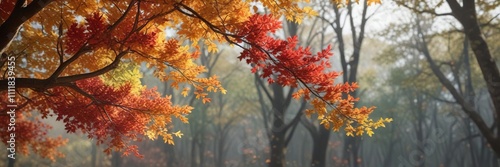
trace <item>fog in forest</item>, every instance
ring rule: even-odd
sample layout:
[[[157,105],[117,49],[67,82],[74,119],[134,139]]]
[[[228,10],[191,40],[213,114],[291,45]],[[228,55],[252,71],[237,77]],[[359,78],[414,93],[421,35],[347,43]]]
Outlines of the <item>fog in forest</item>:
[[[271,84],[251,72],[251,67],[237,58],[242,50],[228,45],[218,45],[218,52],[208,52],[207,46],[200,44],[201,55],[197,62],[207,68],[206,76],[217,75],[228,94],[210,93],[211,102],[205,104],[191,93],[185,98],[178,89],[173,89],[168,82],[162,82],[153,77],[152,70],[143,66],[141,82],[149,88],[154,88],[163,95],[171,95],[174,104],[194,106],[193,112],[188,115],[189,123],[184,123],[174,118],[174,126],[167,128],[172,132],[182,131],[182,138],[174,137],[174,144],[166,144],[163,139],[135,141],[143,158],[138,158],[134,155],[124,156],[119,152],[105,154],[101,145],[81,134],[67,134],[62,124],[53,118],[45,120],[55,126],[50,135],[69,138],[68,143],[59,149],[66,155],[53,162],[33,154],[29,156],[18,155],[15,166],[86,166],[139,167],[143,166],[194,167],[261,167],[265,166],[308,167],[490,167],[499,167],[500,155],[492,149],[492,141],[500,144],[500,139],[488,140],[484,134],[499,136],[499,111],[495,108],[473,46],[462,25],[450,14],[451,10],[446,1],[439,5],[436,1],[412,1],[396,0],[368,6],[362,0],[357,4],[340,7],[327,1],[312,1],[311,5],[319,15],[304,20],[302,24],[284,21],[283,30],[276,33],[276,37],[298,36],[301,46],[310,46],[313,54],[331,45],[334,55],[331,60],[333,71],[343,71],[337,82],[357,82],[360,87],[352,95],[361,99],[355,106],[376,106],[375,111],[369,116],[375,120],[391,117],[393,121],[380,128],[375,129],[372,138],[366,134],[354,137],[348,136],[342,127],[339,131],[329,130],[320,125],[316,115],[306,116],[303,111],[311,106],[302,100],[290,97],[296,89]],[[492,6],[480,5],[476,6],[479,24],[497,68],[500,64],[500,8],[495,0],[481,2],[496,4]],[[488,81],[498,88],[499,81]],[[169,32],[171,36],[175,37],[175,32]]]

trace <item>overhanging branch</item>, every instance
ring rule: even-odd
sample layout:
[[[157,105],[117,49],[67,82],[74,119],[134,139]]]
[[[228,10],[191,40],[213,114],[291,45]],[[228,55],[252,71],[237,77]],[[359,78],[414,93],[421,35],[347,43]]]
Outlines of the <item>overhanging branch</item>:
[[[39,12],[50,3],[54,0],[35,0],[25,7],[23,7],[27,0],[18,0],[13,10],[10,15],[0,26],[0,37],[4,40],[0,40],[0,55],[7,49],[11,42],[18,32],[22,24]]]

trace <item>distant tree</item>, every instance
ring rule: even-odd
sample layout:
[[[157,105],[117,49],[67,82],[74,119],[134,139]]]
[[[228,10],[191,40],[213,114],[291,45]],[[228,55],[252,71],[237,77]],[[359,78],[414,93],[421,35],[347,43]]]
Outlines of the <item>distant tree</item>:
[[[462,109],[470,118],[478,128],[483,136],[488,142],[499,158],[500,156],[500,124],[497,122],[500,122],[500,100],[500,74],[497,63],[492,55],[483,31],[484,27],[499,24],[496,19],[500,15],[490,15],[490,13],[499,7],[500,3],[497,1],[465,0],[461,2],[454,0],[446,0],[446,4],[450,7],[451,11],[448,13],[437,13],[436,9],[444,4],[445,0],[438,3],[433,3],[422,1],[421,5],[418,5],[402,1],[398,1],[399,4],[418,13],[425,14],[430,14],[434,16],[453,16],[459,22],[462,27],[459,31],[463,32],[467,39],[471,50],[474,54],[482,73],[482,77],[487,86],[488,92],[494,106],[491,115],[494,115],[495,120],[493,125],[489,125],[485,122],[485,118],[479,115],[475,106],[466,95],[460,94],[461,90],[457,89],[446,77],[432,58],[428,50],[426,33],[420,27],[418,33],[423,37],[419,39],[420,49],[426,58],[433,72],[451,94],[457,103],[461,105]],[[479,16],[477,10],[481,10],[483,14]]]
[[[332,1],[331,3],[325,2],[321,4],[321,11],[322,15],[319,16],[323,22],[333,30],[336,36],[332,41],[335,41],[338,48],[342,73],[341,77],[344,82],[353,83],[357,82],[358,78],[358,71],[362,53],[361,52],[365,36],[368,20],[376,13],[369,13],[368,10],[369,6],[373,1],[366,0],[361,2],[350,0],[344,2]],[[311,166],[316,167],[322,167],[326,165],[325,161],[329,139],[331,131],[320,128],[313,127],[312,124],[307,121],[303,121],[305,127],[309,130],[314,142]],[[348,166],[359,166],[358,159],[360,159],[359,149],[361,142],[359,137],[349,136],[345,136],[342,159],[346,161]],[[354,97],[358,96],[358,91],[352,91],[347,94],[343,94],[344,98],[350,96]],[[349,41],[343,34],[347,31],[351,36],[351,44]],[[356,8],[361,8],[361,15],[356,18]],[[348,52],[349,46],[352,47],[352,53]],[[325,43],[325,37],[322,37],[322,43]],[[350,28],[346,29],[346,21]],[[340,20],[345,19],[345,21]]]

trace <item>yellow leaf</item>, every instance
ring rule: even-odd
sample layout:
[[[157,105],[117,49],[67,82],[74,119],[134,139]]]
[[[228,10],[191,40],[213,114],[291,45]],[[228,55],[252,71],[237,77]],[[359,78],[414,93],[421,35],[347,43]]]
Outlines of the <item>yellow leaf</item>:
[[[207,49],[208,51],[213,53],[218,52],[218,48],[216,44],[213,42],[209,40],[205,40],[205,46],[206,44],[208,48]]]
[[[315,10],[310,7],[304,7],[304,11],[308,17],[309,16],[312,17],[313,16],[317,16],[318,14]]]
[[[148,138],[152,140],[156,139],[156,134],[155,133],[151,131],[147,131],[146,134]]]
[[[189,89],[190,88],[187,87],[183,88],[183,89],[181,93],[185,98],[188,94]]]
[[[371,138],[374,133],[371,128],[367,127],[369,128],[365,128],[366,133],[367,133]]]
[[[180,131],[176,131],[178,132],[172,133],[179,138],[182,138],[183,133]]]
[[[362,130],[357,130],[356,133],[357,136],[359,136],[363,135],[364,131]]]
[[[377,4],[381,4],[381,0],[368,0],[368,5]]]
[[[372,131],[367,131],[367,133],[371,138],[374,133],[373,131]]]

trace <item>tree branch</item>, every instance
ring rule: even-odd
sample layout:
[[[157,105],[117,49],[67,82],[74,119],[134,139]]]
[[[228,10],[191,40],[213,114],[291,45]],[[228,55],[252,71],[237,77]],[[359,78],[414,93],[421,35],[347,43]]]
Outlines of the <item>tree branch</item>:
[[[319,134],[315,126],[305,117],[301,117],[300,121],[304,127],[305,127],[312,137],[314,141],[315,140],[319,137]]]
[[[54,79],[47,79],[25,78],[16,78],[16,88],[32,88],[39,91],[58,86],[64,86],[70,83],[80,80],[95,77],[103,74],[117,67],[120,62],[122,57],[126,55],[129,51],[124,51],[117,55],[112,63],[100,69],[93,72],[83,74],[79,74],[70,76],[59,77]],[[0,85],[7,85],[8,79],[3,79],[5,80],[0,80]],[[0,91],[7,90],[7,87],[0,87]]]
[[[25,7],[24,6],[27,0],[18,0],[16,3],[14,8],[10,15],[0,26],[0,37],[4,39],[0,41],[0,55],[7,49],[13,39],[17,34],[22,24],[39,12],[50,3],[55,0],[35,0]]]
[[[300,120],[300,118],[301,118],[303,114],[303,110],[304,110],[307,103],[305,102],[307,101],[303,101],[301,104],[300,109],[299,107],[298,111],[294,117],[289,123],[284,125],[281,129],[284,129],[282,130],[287,131],[291,126],[295,126]]]
[[[463,110],[473,121],[478,127],[478,128],[488,141],[491,142],[496,140],[495,137],[486,124],[480,115],[475,111],[473,107],[469,105],[455,88],[452,84],[446,77],[439,69],[430,55],[424,35],[421,29],[419,21],[417,19],[417,29],[418,33],[421,38],[419,42],[419,49],[423,54],[428,62],[431,69],[436,76],[439,80],[447,89],[461,106]]]

